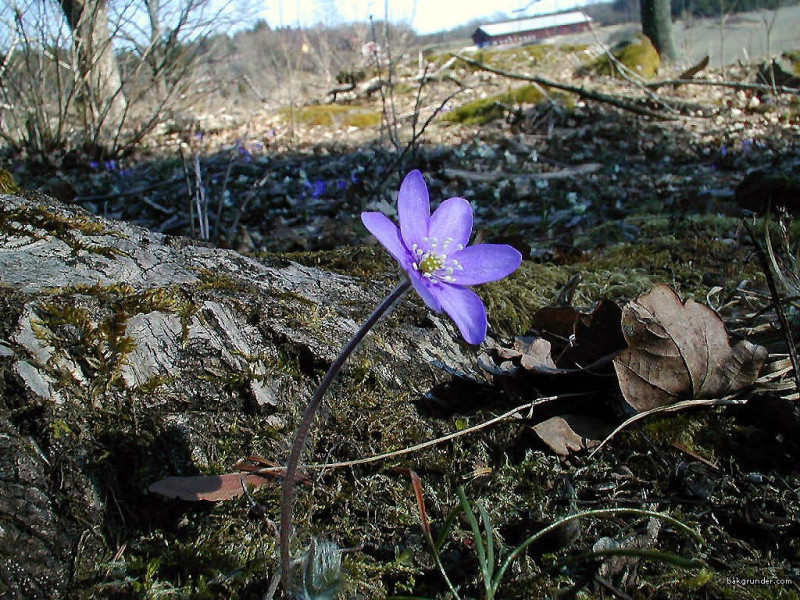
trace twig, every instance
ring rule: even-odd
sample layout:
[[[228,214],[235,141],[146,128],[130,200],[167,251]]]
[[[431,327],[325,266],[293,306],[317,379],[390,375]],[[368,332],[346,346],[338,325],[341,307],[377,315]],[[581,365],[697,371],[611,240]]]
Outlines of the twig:
[[[416,146],[419,139],[424,133],[428,127],[449,101],[464,90],[464,87],[451,93],[434,109],[431,115],[427,118],[418,131],[415,130],[412,135],[412,139],[407,143],[402,151],[398,154],[390,165],[384,170],[384,174],[379,181],[378,187],[382,186],[383,184],[399,165],[401,164],[409,150]],[[417,120],[415,115],[414,124],[416,125]]]
[[[674,412],[689,408],[701,406],[721,406],[741,404],[747,401],[746,399],[728,398],[723,398],[719,399],[696,399],[683,401],[654,408],[647,411],[638,413],[629,418],[617,427],[588,455],[589,460],[609,441],[619,432],[635,422],[655,414],[670,412]]]
[[[184,181],[186,185],[189,202],[190,237],[195,237],[194,209],[193,194],[190,175],[187,165],[186,158],[183,151],[182,146],[178,145],[178,150],[181,157],[181,164],[184,176]]]
[[[200,230],[200,238],[203,240],[209,240],[210,236],[208,216],[208,203],[204,186],[203,186],[199,155],[196,155],[194,160],[195,182],[195,197],[198,215],[198,222]]]
[[[328,463],[309,464],[299,465],[304,470],[310,470],[344,468],[376,462],[416,452],[475,432],[505,420],[526,410],[530,411],[540,405],[568,397],[579,396],[584,394],[566,394],[554,396],[543,397],[518,406],[498,416],[476,425],[450,434],[409,447],[398,450],[353,460],[347,461]],[[284,470],[283,466],[277,467],[272,466],[252,471],[256,475],[269,473]]]
[[[642,77],[630,68],[621,62],[610,50],[607,46],[600,41],[594,28],[590,22],[589,26],[596,43],[600,45],[604,52],[606,57],[614,66],[621,77],[639,89],[644,93],[654,102],[660,104],[664,109],[673,114],[678,114],[678,111],[647,88]]]
[[[668,85],[678,86],[679,85],[693,85],[722,87],[740,90],[753,90],[769,92],[800,95],[800,88],[796,88],[785,86],[776,86],[765,84],[724,81],[714,81],[699,79],[668,79],[659,81],[647,83],[647,87],[654,89]]]
[[[537,180],[548,180],[570,178],[595,172],[602,168],[601,163],[585,163],[580,165],[569,167],[556,171],[526,174],[514,174],[501,171],[478,172],[461,169],[450,168],[444,169],[444,175],[452,179],[460,179],[471,182],[479,182],[490,183],[502,180],[513,181],[516,185]]]
[[[751,225],[743,218],[743,224],[747,230],[756,251],[757,256],[765,276],[775,310],[781,325],[782,330],[787,343],[789,354],[794,371],[795,384],[798,392],[800,392],[800,361],[798,361],[797,349],[792,336],[791,329],[782,304],[767,256],[756,237]],[[765,220],[765,227],[769,226]]]
[[[513,79],[532,82],[545,86],[573,93],[583,98],[607,104],[637,114],[661,120],[676,120],[680,117],[656,112],[613,96],[579,87],[561,83],[538,76],[513,73],[499,69],[490,66],[457,54],[452,54],[457,58],[480,69]]]

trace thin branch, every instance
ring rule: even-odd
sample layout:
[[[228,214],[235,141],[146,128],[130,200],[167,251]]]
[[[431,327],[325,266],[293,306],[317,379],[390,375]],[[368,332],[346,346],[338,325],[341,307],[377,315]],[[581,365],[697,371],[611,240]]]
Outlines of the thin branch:
[[[426,441],[416,445],[398,450],[353,460],[340,462],[308,464],[301,465],[302,470],[310,470],[344,468],[367,464],[416,452],[475,432],[503,421],[511,417],[528,411],[529,415],[532,409],[546,403],[569,397],[576,397],[584,394],[565,394],[555,396],[543,397],[518,406],[498,416],[476,425],[435,439]],[[284,470],[284,466],[276,467],[271,466],[251,472],[256,475],[270,473]]]
[[[617,97],[576,86],[556,82],[540,76],[519,74],[501,70],[457,54],[451,54],[457,58],[482,70],[513,79],[532,82],[578,95],[582,98],[607,104],[626,111],[660,120],[678,120],[680,117],[650,110]]]
[[[790,326],[783,307],[766,253],[756,237],[754,230],[747,220],[742,220],[743,223],[748,233],[755,248],[757,257],[764,273],[766,280],[779,321],[787,344],[789,355],[794,371],[795,384],[798,392],[800,392],[800,360],[798,360],[797,348],[793,339]],[[769,226],[765,220],[765,228]],[[800,409],[798,413],[800,416]]]
[[[635,422],[655,414],[671,412],[676,412],[685,409],[702,406],[721,406],[741,404],[745,403],[747,399],[727,398],[720,399],[696,399],[683,401],[654,408],[647,411],[638,413],[629,418],[617,427],[588,455],[589,460],[609,441],[618,433]]]
[[[800,95],[800,88],[796,88],[784,86],[776,86],[765,84],[725,81],[715,81],[699,79],[668,79],[647,83],[646,87],[653,89],[669,85],[675,86],[684,85],[694,85],[720,87],[729,88],[737,90],[753,90],[769,92]]]

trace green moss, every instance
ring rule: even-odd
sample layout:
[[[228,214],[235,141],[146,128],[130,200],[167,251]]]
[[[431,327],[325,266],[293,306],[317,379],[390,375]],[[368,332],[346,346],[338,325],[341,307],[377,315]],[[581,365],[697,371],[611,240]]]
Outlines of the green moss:
[[[509,91],[505,93],[469,102],[445,114],[443,120],[470,125],[482,125],[505,116],[510,108],[524,104],[538,104],[548,99],[541,86],[527,85]]]
[[[300,107],[294,110],[293,115],[295,122],[310,126],[319,126],[336,128],[347,127],[367,128],[379,125],[382,117],[380,112],[355,106],[331,104]],[[290,109],[285,109],[280,112],[283,119],[288,121],[291,117]]]
[[[365,247],[341,247],[333,250],[325,251],[286,253],[281,255],[287,259],[300,264],[350,276],[381,281],[388,281],[396,279],[397,263],[380,245]]]
[[[15,195],[21,192],[21,187],[16,182],[10,172],[4,169],[0,169],[0,194],[8,194]]]
[[[782,56],[792,64],[794,74],[797,76],[800,76],[800,50],[790,51],[784,52]]]
[[[699,431],[707,425],[704,414],[678,414],[663,417],[650,419],[642,427],[642,431],[655,442],[661,445],[680,444],[690,449],[695,449],[696,438]]]
[[[110,257],[126,254],[116,247],[101,245],[92,242],[89,238],[93,236],[107,235],[119,238],[125,237],[119,233],[108,229],[101,219],[82,215],[72,215],[66,216],[44,205],[39,204],[21,207],[8,212],[0,213],[0,232],[16,236],[41,239],[45,236],[35,232],[42,231],[64,242],[71,247],[74,253],[82,251]]]
[[[623,65],[643,78],[652,78],[657,72],[660,65],[660,56],[650,40],[645,36],[639,34],[634,41],[623,42],[611,49],[611,54]],[[618,66],[607,56],[603,54],[587,66],[588,71],[599,74],[620,77]]]
[[[38,312],[41,320],[39,325],[32,323],[35,332],[48,344],[58,349],[79,347],[79,351],[70,353],[73,358],[78,360],[83,374],[89,381],[88,386],[80,381],[61,381],[62,385],[71,385],[76,389],[85,389],[89,400],[93,401],[112,388],[124,387],[121,370],[126,358],[135,348],[135,341],[125,334],[125,323],[113,315],[101,320],[95,320],[87,309],[61,299],[40,303]],[[67,372],[62,370],[62,374],[67,376]]]
[[[547,44],[531,44],[522,48],[523,56],[537,60],[542,60],[554,50],[554,46]]]
[[[159,536],[146,537],[119,558],[96,565],[86,565],[85,570],[76,572],[76,578],[85,584],[93,583],[91,597],[167,598],[200,600],[249,598],[262,596],[268,582],[266,574],[270,566],[265,558],[272,553],[271,536],[254,524],[231,514],[226,510],[218,510],[212,515],[195,514],[194,523],[184,525],[185,535],[165,539]],[[240,506],[235,510],[244,511],[245,507]]]
[[[199,282],[193,286],[195,290],[202,291],[211,290],[229,292],[235,292],[248,291],[248,287],[240,281],[222,272],[203,268],[196,271]]]
[[[177,285],[138,291],[126,282],[109,285],[77,285],[51,289],[47,292],[51,299],[40,303],[40,325],[36,331],[51,345],[58,349],[73,348],[77,344],[82,350],[71,354],[79,359],[84,375],[90,379],[88,390],[90,399],[94,399],[112,388],[124,388],[120,370],[127,356],[135,349],[135,341],[125,334],[128,320],[135,315],[153,312],[161,312],[179,315],[185,332],[193,315],[197,312],[197,307]],[[97,316],[85,305],[87,300],[101,303],[104,309],[96,310]],[[61,381],[65,385],[80,384],[75,381]],[[152,385],[160,385],[165,382],[152,381]]]
[[[557,47],[563,52],[568,53],[577,53],[584,52],[591,47],[587,44],[564,44]]]
[[[482,49],[475,52],[468,57],[475,61],[486,65],[493,64],[493,58],[497,52],[484,49]],[[454,66],[456,68],[464,69],[470,72],[477,72],[481,70],[480,68],[470,63],[465,62],[461,60],[457,60]]]
[[[569,277],[568,270],[561,267],[539,264],[526,261],[512,276],[502,281],[482,286],[476,290],[485,302],[492,330],[505,337],[523,334],[530,328],[534,312],[544,306],[552,304],[561,286],[565,284]]]

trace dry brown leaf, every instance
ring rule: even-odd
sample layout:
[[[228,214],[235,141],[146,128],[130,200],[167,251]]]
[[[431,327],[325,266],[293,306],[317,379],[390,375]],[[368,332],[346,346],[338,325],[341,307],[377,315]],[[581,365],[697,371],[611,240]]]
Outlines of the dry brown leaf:
[[[611,300],[601,300],[591,313],[582,313],[571,307],[544,307],[536,312],[533,319],[533,327],[541,332],[547,339],[559,338],[567,342],[566,347],[556,350],[558,367],[563,368],[586,368],[612,356],[617,352],[625,348],[625,341],[620,332],[621,308]]]
[[[550,418],[537,424],[533,428],[537,435],[557,454],[565,457],[571,453],[596,447],[612,428],[607,422],[592,416],[579,414],[569,414]]]
[[[671,287],[661,284],[654,287],[652,291],[627,304],[622,312],[622,328],[628,347],[615,358],[614,365],[625,401],[638,411],[644,411],[684,399],[709,398],[721,397],[748,387],[754,382],[768,354],[767,349],[743,340],[731,347],[725,326],[719,316],[711,309],[690,299],[684,304]]]
[[[254,474],[240,473],[230,473],[216,476],[203,476],[169,477],[151,484],[148,489],[151,492],[159,494],[169,498],[177,498],[190,501],[217,501],[228,500],[244,494],[243,482],[252,488],[256,488],[265,483],[268,479]]]

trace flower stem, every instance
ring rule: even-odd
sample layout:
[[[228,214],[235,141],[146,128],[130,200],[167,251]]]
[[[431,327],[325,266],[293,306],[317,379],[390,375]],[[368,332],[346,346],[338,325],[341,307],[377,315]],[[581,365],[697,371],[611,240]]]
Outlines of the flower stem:
[[[363,324],[333,362],[316,390],[305,411],[297,429],[285,471],[281,503],[280,540],[280,555],[283,585],[286,597],[289,597],[291,587],[290,564],[290,543],[292,531],[292,515],[297,473],[300,459],[316,413],[326,392],[346,361],[370,330],[410,288],[410,281],[405,277],[383,301]]]

